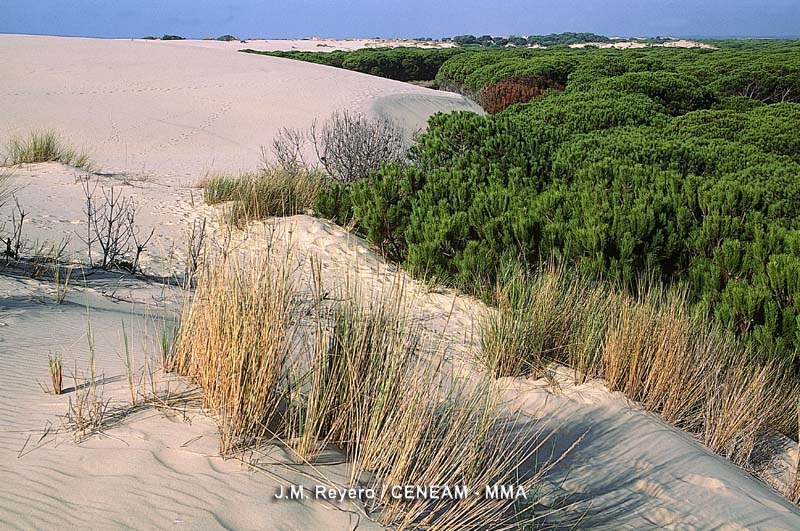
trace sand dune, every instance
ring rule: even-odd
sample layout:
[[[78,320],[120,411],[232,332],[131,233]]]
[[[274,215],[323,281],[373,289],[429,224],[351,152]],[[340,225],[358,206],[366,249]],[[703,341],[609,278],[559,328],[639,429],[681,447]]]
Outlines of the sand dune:
[[[414,96],[415,113],[409,127],[415,129],[424,127],[426,117],[434,112],[477,107],[460,96],[339,69],[283,59],[238,53],[235,46],[203,48],[182,43],[135,40],[108,40],[8,35],[0,35],[0,71],[4,75],[0,90],[0,140],[32,128],[52,128],[91,150],[104,170],[158,176],[159,181],[195,179],[206,171],[250,169],[260,162],[260,145],[268,145],[280,127],[307,128],[313,120],[327,117],[333,110],[344,108],[370,114],[374,100],[384,96]]]
[[[322,474],[324,482],[343,484],[345,469],[335,454],[315,471],[291,464],[291,459],[274,447],[251,456],[257,468],[218,457],[216,426],[195,401],[170,409],[128,409],[129,393],[125,363],[125,336],[138,368],[147,356],[157,357],[161,315],[180,304],[181,294],[156,276],[178,272],[191,223],[206,218],[211,236],[225,233],[216,209],[203,205],[198,192],[187,186],[209,169],[249,169],[258,163],[259,149],[282,126],[301,127],[341,106],[395,117],[405,125],[422,123],[431,111],[470,108],[461,97],[317,65],[235,53],[235,47],[0,35],[0,137],[38,127],[52,127],[92,149],[107,174],[89,177],[103,186],[115,185],[139,202],[142,230],[157,230],[144,266],[151,278],[76,270],[65,304],[56,304],[52,280],[31,278],[30,271],[14,267],[0,273],[0,527],[12,529],[72,528],[301,529],[378,529],[355,504],[314,501],[278,503],[271,498],[280,484],[312,482],[311,476]],[[596,382],[574,387],[563,377],[560,393],[541,380],[502,380],[506,406],[542,423],[553,433],[554,452],[577,445],[550,475],[545,490],[550,499],[574,504],[553,525],[598,529],[800,529],[800,511],[760,481]],[[311,256],[321,259],[325,281],[351,274],[379,291],[402,276],[425,330],[444,339],[450,368],[467,375],[475,371],[471,354],[479,346],[476,320],[484,308],[478,301],[413,281],[380,258],[366,243],[334,225],[305,215],[256,224],[233,237],[236,248],[257,251],[270,236],[295,250],[303,267]],[[29,238],[54,242],[71,234],[70,256],[86,260],[78,235],[84,226],[81,172],[55,163],[17,167],[12,180],[21,204],[29,213]],[[77,445],[63,427],[73,392],[59,397],[45,393],[49,352],[62,353],[67,374],[88,370],[90,328],[103,395],[117,418],[104,432]],[[185,391],[185,382],[156,373],[159,390]],[[10,216],[10,204],[0,210],[0,224]]]

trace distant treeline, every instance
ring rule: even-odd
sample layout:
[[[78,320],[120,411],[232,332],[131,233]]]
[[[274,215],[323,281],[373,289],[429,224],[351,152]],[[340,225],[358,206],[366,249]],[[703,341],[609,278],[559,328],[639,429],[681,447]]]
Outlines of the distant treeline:
[[[148,36],[143,37],[144,40],[185,40],[185,38],[181,36],[177,35],[165,34],[162,37]]]
[[[375,48],[350,51],[316,52],[292,51],[259,51],[250,49],[240,50],[244,52],[299,60],[341,68],[401,81],[425,81],[434,80],[440,67],[450,58],[467,50],[460,48],[434,48],[426,49],[414,47],[399,47],[397,48]]]
[[[166,34],[161,37],[149,36],[142,37],[145,40],[185,40],[184,36]],[[227,34],[216,38],[210,37],[203,39],[206,40],[215,40],[227,42],[236,41],[240,39],[232,35]]]
[[[603,43],[612,42],[610,38],[605,36],[592,33],[580,33],[567,32],[558,34],[540,35],[499,37],[488,35],[477,36],[471,35],[460,35],[446,40],[450,40],[462,46],[478,45],[485,47],[509,46],[508,45],[521,47],[530,46],[563,46],[582,43]]]

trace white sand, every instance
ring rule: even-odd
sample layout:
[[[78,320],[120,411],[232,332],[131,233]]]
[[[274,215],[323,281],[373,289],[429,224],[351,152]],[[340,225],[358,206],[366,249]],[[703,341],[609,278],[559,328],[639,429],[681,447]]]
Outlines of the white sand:
[[[349,51],[367,48],[384,48],[407,47],[430,48],[451,48],[456,46],[453,42],[432,41],[428,42],[400,39],[333,39],[312,37],[301,39],[249,39],[244,42],[188,39],[179,41],[164,41],[162,42],[180,46],[196,46],[208,48],[235,49],[251,49],[261,51],[305,51],[316,52]]]
[[[135,279],[119,274],[95,273],[84,278],[77,270],[65,305],[55,304],[53,283],[33,280],[15,269],[0,273],[0,528],[356,529],[378,529],[351,504],[335,505],[325,502],[276,502],[270,498],[280,483],[312,483],[305,470],[289,465],[289,459],[275,450],[256,456],[265,470],[251,470],[239,462],[218,458],[215,424],[195,406],[176,411],[141,410],[121,419],[103,435],[77,445],[64,433],[57,433],[74,392],[58,397],[44,393],[37,381],[47,385],[47,352],[62,352],[68,373],[88,367],[88,323],[94,336],[98,370],[111,407],[124,407],[128,400],[122,331],[124,322],[137,365],[157,352],[155,322],[180,296],[155,280]],[[121,190],[140,201],[142,230],[157,229],[145,266],[150,273],[178,271],[189,225],[206,216],[211,232],[221,233],[214,208],[202,206],[198,192],[185,186],[208,169],[252,168],[258,161],[258,148],[281,126],[301,127],[341,106],[394,115],[409,123],[421,120],[431,108],[463,108],[461,98],[400,83],[309,64],[240,54],[229,48],[155,42],[0,36],[0,136],[48,125],[95,148],[96,158],[104,167],[133,176],[148,174],[149,180],[128,180]],[[550,476],[546,490],[553,500],[563,495],[575,505],[561,516],[569,521],[584,515],[582,529],[800,529],[800,511],[763,483],[596,382],[576,387],[564,382],[562,393],[553,394],[541,380],[503,380],[508,406],[543,420],[554,433],[556,452],[587,435]],[[337,275],[353,274],[381,289],[399,274],[364,243],[338,227],[305,215],[254,225],[247,234],[236,234],[234,244],[257,250],[271,229],[303,256],[319,256],[328,282]],[[29,238],[52,242],[83,230],[82,189],[73,169],[55,163],[18,168],[13,178],[21,204],[29,213]],[[477,301],[448,292],[432,292],[424,285],[405,279],[425,328],[445,338],[451,367],[465,373],[472,371],[471,354],[478,345],[477,319],[483,309]],[[319,470],[331,483],[343,482],[343,465],[324,465]],[[82,243],[74,235],[70,247],[73,257],[85,259]],[[92,177],[105,186],[123,182],[119,176]],[[10,215],[9,204],[0,211],[0,223]],[[174,379],[169,388],[183,389],[183,383]]]
[[[261,145],[269,146],[280,127],[308,128],[314,119],[323,119],[341,107],[369,114],[377,97],[405,95],[414,96],[419,118],[450,107],[479,109],[459,95],[424,88],[405,83],[319,65],[237,52],[239,48],[228,43],[209,42],[211,48],[172,41],[116,40],[0,35],[0,141],[15,133],[23,133],[32,128],[53,128],[91,150],[104,170],[158,176],[159,182],[192,182],[207,171],[251,169],[259,163]],[[424,119],[412,124],[415,129],[424,127]]]
[[[716,49],[714,46],[704,43],[682,39],[658,43],[650,43],[638,41],[618,40],[611,42],[578,43],[569,45],[570,48],[582,48],[593,47],[605,49],[612,48],[624,50],[627,49],[640,49],[654,47],[677,48],[689,48]]]

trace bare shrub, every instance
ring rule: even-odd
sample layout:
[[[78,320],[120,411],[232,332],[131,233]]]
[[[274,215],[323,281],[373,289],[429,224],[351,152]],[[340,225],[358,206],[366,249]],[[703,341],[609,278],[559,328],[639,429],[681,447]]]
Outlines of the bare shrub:
[[[85,200],[84,213],[86,217],[86,233],[80,237],[87,247],[88,257],[90,266],[108,270],[118,267],[134,273],[139,270],[141,257],[154,234],[154,228],[146,236],[141,233],[136,221],[138,205],[131,197],[123,195],[118,187],[112,186],[108,188],[100,187],[100,198],[97,197],[98,183],[90,184],[88,179],[81,179]],[[100,246],[100,255],[96,262],[93,252],[94,245]]]
[[[291,172],[298,171],[304,168],[308,167],[304,157],[304,153],[308,140],[306,134],[299,130],[284,127],[279,131],[277,135],[273,140],[271,150],[275,160],[275,164],[282,169]],[[262,157],[267,167],[267,157],[262,147]]]
[[[363,115],[345,110],[334,112],[319,128],[315,122],[310,131],[309,135],[317,156],[326,173],[333,179],[340,182],[351,182],[368,177],[371,172],[377,170],[382,163],[400,162],[404,160],[406,153],[402,131],[392,122],[385,118],[369,118]]]
[[[135,201],[131,200],[126,212],[127,229],[130,235],[133,245],[132,251],[133,255],[130,265],[130,271],[134,273],[140,269],[140,261],[141,257],[154,234],[155,228],[151,229],[150,233],[141,233],[139,228],[136,223],[136,214],[138,209],[138,205]]]
[[[4,246],[3,255],[6,261],[13,260],[19,260],[21,251],[25,245],[24,231],[24,224],[27,214],[20,205],[19,201],[15,197],[15,207],[12,213],[11,230],[7,232],[4,230],[0,237],[0,241]]]
[[[534,99],[545,95],[549,89],[564,90],[564,86],[543,76],[520,75],[511,77],[496,83],[490,84],[482,89],[478,98],[479,103],[487,113],[492,114],[500,112],[513,104],[526,103]]]

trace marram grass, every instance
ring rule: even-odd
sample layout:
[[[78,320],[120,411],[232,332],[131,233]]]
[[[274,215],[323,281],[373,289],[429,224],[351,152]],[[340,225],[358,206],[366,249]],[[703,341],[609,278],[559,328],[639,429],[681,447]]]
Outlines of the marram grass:
[[[220,174],[207,176],[198,184],[203,190],[204,200],[209,204],[228,203],[223,206],[224,217],[229,223],[240,226],[250,221],[260,220],[274,216],[288,216],[305,213],[311,208],[324,181],[321,173],[305,169],[289,170],[278,168],[270,168],[234,176]]]
[[[57,134],[51,130],[43,130],[41,131],[32,131],[25,136],[14,136],[7,143],[4,163],[9,166],[45,162],[57,162],[87,171],[93,171],[94,165],[88,153],[77,150],[69,145]]]
[[[501,411],[493,384],[489,380],[453,383],[439,372],[441,353],[412,318],[413,301],[408,301],[402,283],[384,287],[382,294],[372,293],[356,282],[341,279],[330,292],[321,290],[321,269],[316,268],[311,289],[303,289],[289,272],[292,261],[286,257],[263,257],[212,259],[199,272],[196,291],[185,309],[172,368],[194,380],[203,391],[205,403],[218,419],[221,452],[230,454],[254,445],[278,442],[292,449],[300,463],[313,463],[324,447],[338,447],[350,463],[350,485],[375,488],[376,492],[395,485],[465,485],[475,493],[487,485],[513,483],[522,485],[532,498],[524,508],[516,500],[474,496],[463,499],[399,499],[384,497],[369,501],[366,511],[379,523],[398,529],[509,529],[535,523],[540,516],[531,512],[545,467],[535,458],[545,441],[534,422]]]
[[[793,419],[785,404],[794,403],[800,393],[796,377],[775,362],[759,362],[753,352],[712,323],[691,314],[686,294],[678,290],[668,292],[661,288],[644,289],[635,296],[556,267],[546,267],[533,274],[515,265],[505,269],[491,295],[497,307],[487,309],[483,322],[480,361],[493,376],[546,376],[549,362],[563,363],[575,370],[575,383],[581,383],[591,377],[602,377],[609,390],[621,392],[647,409],[659,414],[668,422],[693,434],[712,450],[741,466],[748,466],[757,446],[772,434],[788,431]]]

